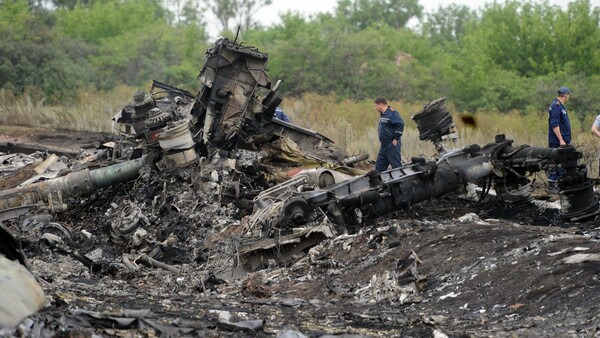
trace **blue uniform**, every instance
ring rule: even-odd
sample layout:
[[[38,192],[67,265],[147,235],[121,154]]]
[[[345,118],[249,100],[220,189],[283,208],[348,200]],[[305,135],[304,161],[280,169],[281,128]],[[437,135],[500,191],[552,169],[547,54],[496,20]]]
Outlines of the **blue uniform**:
[[[388,166],[395,168],[401,167],[401,138],[404,128],[404,122],[399,113],[388,106],[385,112],[380,114],[378,129],[379,140],[381,145],[376,162],[375,171],[382,172],[388,170]],[[397,145],[393,146],[393,140],[397,140]]]
[[[560,141],[552,129],[559,125],[560,132],[564,141],[567,145],[571,143],[571,128],[569,118],[566,110],[563,104],[558,99],[554,99],[549,108],[548,117],[548,143],[550,148],[560,148]],[[547,171],[548,179],[550,185],[557,181],[561,175],[565,172],[565,168],[550,166]]]
[[[283,111],[283,110],[278,107],[275,111],[274,117],[286,122],[290,122],[289,118],[288,117]]]
[[[559,126],[562,137],[566,144],[571,144],[571,128],[569,118],[566,110],[564,106],[558,99],[554,99],[554,100],[549,108],[548,119],[548,139],[549,147],[554,148],[558,148],[560,144],[558,137],[554,134],[553,129],[557,126]]]

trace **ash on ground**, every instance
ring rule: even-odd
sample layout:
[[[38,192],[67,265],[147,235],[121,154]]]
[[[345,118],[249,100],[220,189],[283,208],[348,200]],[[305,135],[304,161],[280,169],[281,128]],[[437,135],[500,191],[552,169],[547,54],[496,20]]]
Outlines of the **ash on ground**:
[[[473,337],[596,336],[600,330],[598,308],[600,261],[600,231],[596,220],[582,223],[560,223],[557,210],[528,204],[519,206],[502,205],[493,200],[474,201],[456,193],[429,200],[361,226],[358,231],[325,238],[301,250],[265,245],[274,258],[258,263],[252,252],[244,255],[239,248],[260,239],[260,230],[249,226],[250,209],[244,198],[226,195],[230,187],[243,180],[241,173],[218,174],[210,164],[200,166],[161,171],[144,170],[136,180],[96,191],[92,195],[67,201],[75,207],[64,213],[53,215],[42,212],[4,222],[5,226],[20,239],[31,270],[47,295],[43,309],[22,322],[16,330],[3,329],[5,335],[41,337],[52,336],[237,336],[244,335],[290,337],[407,337]]]

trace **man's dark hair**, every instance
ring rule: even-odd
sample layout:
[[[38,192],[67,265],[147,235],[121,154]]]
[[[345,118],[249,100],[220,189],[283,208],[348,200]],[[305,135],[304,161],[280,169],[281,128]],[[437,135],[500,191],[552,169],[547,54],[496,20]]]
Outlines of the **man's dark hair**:
[[[375,104],[386,104],[387,106],[387,100],[384,96],[381,96],[377,97],[374,101]]]

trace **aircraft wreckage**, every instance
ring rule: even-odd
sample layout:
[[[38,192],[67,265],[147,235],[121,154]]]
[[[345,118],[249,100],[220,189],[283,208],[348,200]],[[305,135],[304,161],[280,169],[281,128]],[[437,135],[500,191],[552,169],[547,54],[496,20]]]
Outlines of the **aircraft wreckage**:
[[[81,168],[58,177],[31,182],[0,191],[0,220],[7,220],[38,210],[67,211],[72,197],[83,196],[100,189],[133,180],[152,171],[170,171],[185,168],[196,168],[201,171],[210,164],[218,163],[209,175],[217,183],[225,174],[238,177],[237,181],[222,192],[233,200],[251,202],[250,229],[255,236],[238,247],[246,271],[257,270],[271,259],[288,260],[270,249],[276,246],[293,254],[336,234],[355,231],[364,223],[429,199],[475,186],[482,197],[494,190],[498,199],[509,204],[529,203],[531,199],[531,174],[560,166],[566,172],[558,182],[562,219],[572,222],[598,217],[600,207],[585,165],[577,163],[582,156],[573,146],[555,149],[513,145],[513,141],[500,134],[488,145],[473,145],[458,149],[447,149],[445,142],[456,137],[455,126],[442,98],[431,102],[413,116],[422,140],[434,142],[438,153],[432,158],[412,158],[410,165],[380,173],[368,169],[366,154],[349,154],[335,146],[333,142],[319,133],[273,118],[275,110],[282,100],[278,93],[279,83],[273,84],[267,74],[268,55],[226,39],[220,39],[207,51],[205,63],[199,75],[202,86],[197,95],[155,80],[149,92],[136,91],[131,101],[113,119],[116,134],[113,140],[102,145],[102,153],[112,164],[95,169]],[[22,256],[16,240],[7,235],[2,237],[2,254],[12,260]],[[38,302],[2,325],[12,326],[38,309],[42,304]],[[119,231],[129,233],[148,220],[140,216]],[[161,264],[147,257],[156,267]]]

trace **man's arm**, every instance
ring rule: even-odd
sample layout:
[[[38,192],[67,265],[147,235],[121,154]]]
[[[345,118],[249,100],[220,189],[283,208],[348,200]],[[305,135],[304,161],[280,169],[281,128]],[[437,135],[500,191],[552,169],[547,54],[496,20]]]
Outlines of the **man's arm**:
[[[554,133],[557,137],[559,141],[559,145],[561,146],[566,145],[566,142],[563,140],[562,135],[560,131],[560,127],[558,126],[557,126],[552,129]]]
[[[562,113],[560,107],[556,105],[555,104],[550,112],[550,120],[549,122],[553,132],[556,136],[559,141],[559,145],[562,146],[567,144],[564,140],[560,131],[560,127],[559,126],[561,114]]]
[[[599,127],[595,122],[592,126],[591,131],[592,134],[597,137],[600,138],[600,129]]]
[[[391,117],[390,122],[393,125],[394,129],[394,138],[392,142],[393,145],[396,146],[400,140],[401,137],[403,133],[404,127],[404,122],[398,112],[394,110],[394,112]]]

